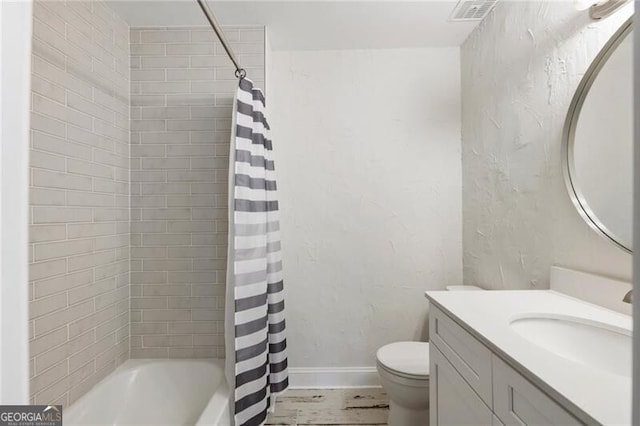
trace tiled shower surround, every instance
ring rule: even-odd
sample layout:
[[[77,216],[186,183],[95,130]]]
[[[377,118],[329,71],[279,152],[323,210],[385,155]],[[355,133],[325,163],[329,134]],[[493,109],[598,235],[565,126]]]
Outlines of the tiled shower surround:
[[[71,404],[129,357],[223,357],[223,303],[226,255],[228,149],[232,98],[237,84],[228,60],[210,28],[131,28],[103,3],[73,1],[35,2],[34,13],[32,97],[30,322],[31,380],[31,402]],[[229,28],[226,32],[250,77],[264,88],[264,31],[260,28]]]
[[[191,28],[136,28],[131,30],[131,230],[131,358],[200,357],[224,357],[224,305],[227,241],[227,209],[228,162],[233,94],[237,84],[230,62],[212,30],[206,27]],[[225,33],[250,78],[264,88],[264,29],[226,28]]]
[[[129,357],[129,62],[128,25],[100,2],[38,2],[34,3],[32,75],[31,164],[31,212],[30,321],[31,391],[32,401],[38,404],[71,403]]]

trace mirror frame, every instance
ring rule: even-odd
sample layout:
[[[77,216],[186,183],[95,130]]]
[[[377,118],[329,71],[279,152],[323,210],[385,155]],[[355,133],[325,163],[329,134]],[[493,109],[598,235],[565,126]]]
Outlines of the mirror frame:
[[[576,175],[573,155],[575,142],[575,134],[580,112],[591,87],[609,58],[626,37],[633,31],[633,16],[631,16],[612,36],[600,51],[591,64],[577,87],[568,111],[563,132],[562,149],[562,163],[564,179],[571,200],[581,216],[590,227],[600,235],[626,252],[632,253],[632,248],[627,246],[610,230],[601,222],[589,206],[587,201],[579,187],[572,177]]]

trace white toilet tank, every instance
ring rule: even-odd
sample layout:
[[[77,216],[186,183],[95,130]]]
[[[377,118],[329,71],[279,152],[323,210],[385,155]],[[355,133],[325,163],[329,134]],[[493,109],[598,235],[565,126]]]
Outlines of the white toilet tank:
[[[452,285],[450,286],[446,286],[446,290],[449,291],[483,291],[485,290],[481,288],[476,286],[470,285]]]

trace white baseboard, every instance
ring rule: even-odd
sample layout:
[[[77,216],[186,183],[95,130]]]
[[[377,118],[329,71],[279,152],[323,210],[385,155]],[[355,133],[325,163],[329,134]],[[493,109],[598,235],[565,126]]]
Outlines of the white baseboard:
[[[288,368],[290,389],[296,389],[347,388],[381,387],[376,367],[314,367],[312,368]]]

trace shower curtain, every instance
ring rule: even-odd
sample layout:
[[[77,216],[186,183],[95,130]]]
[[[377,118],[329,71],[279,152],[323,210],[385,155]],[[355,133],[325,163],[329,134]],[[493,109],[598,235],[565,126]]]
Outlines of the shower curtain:
[[[272,143],[269,137],[269,126],[265,117],[265,99],[260,89],[255,88],[250,80],[241,78],[234,103],[229,172],[229,225],[225,327],[227,379],[231,392],[230,410],[235,426],[262,425],[275,402],[274,397],[288,387],[282,268],[280,244],[279,217]]]

